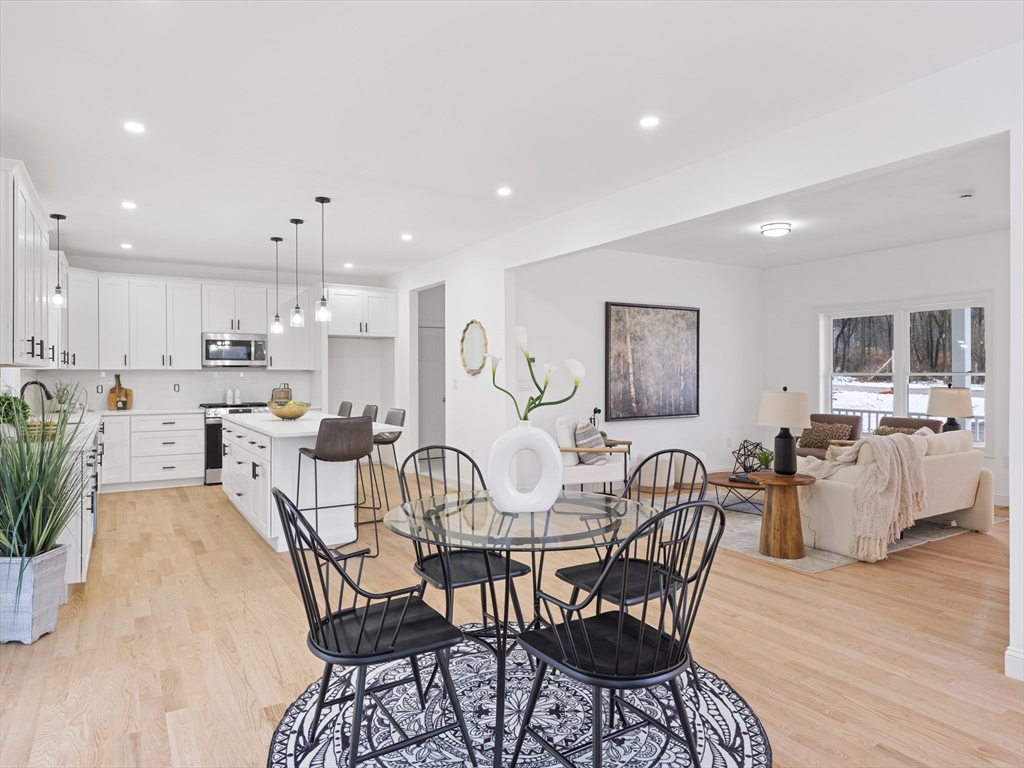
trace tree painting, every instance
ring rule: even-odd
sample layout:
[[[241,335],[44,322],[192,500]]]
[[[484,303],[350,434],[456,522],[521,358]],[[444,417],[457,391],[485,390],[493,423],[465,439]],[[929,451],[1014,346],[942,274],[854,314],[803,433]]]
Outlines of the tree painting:
[[[608,302],[606,306],[606,420],[614,420],[698,416],[699,310],[694,308],[668,307],[621,304]]]

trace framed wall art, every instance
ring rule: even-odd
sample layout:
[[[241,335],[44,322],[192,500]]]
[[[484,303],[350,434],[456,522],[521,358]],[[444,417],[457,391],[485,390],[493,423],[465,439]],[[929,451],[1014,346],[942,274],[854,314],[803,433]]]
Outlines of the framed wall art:
[[[606,421],[657,418],[690,417],[699,415],[699,308],[628,304],[606,302]]]

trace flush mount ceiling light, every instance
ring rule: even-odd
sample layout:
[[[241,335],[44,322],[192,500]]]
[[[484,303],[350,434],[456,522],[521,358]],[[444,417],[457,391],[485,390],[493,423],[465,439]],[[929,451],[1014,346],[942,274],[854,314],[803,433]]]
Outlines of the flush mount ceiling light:
[[[132,249],[132,244],[128,243],[122,243],[120,247],[123,249]]]
[[[652,128],[657,126],[660,121],[658,117],[654,116],[646,116],[640,120],[640,126],[644,128]]]
[[[343,266],[346,269],[351,269],[355,266],[351,263],[344,263]]]
[[[321,298],[317,303],[315,318],[317,322],[327,322],[331,320],[331,308],[326,298],[325,277],[325,256],[324,233],[324,205],[331,202],[329,198],[322,196],[317,196],[314,201],[321,205],[321,274],[322,294]]]
[[[775,222],[762,225],[760,229],[762,235],[770,237],[780,237],[789,234],[793,226],[789,223],[781,222]]]
[[[123,208],[129,210],[133,210],[137,208],[136,203],[131,201],[125,201],[121,204]]]
[[[500,196],[507,196],[511,195],[512,191],[509,187],[501,187],[497,189],[497,194]]]
[[[145,127],[141,123],[130,121],[123,124],[126,131],[137,134],[141,134],[145,132]]]
[[[407,233],[401,235],[401,239],[404,241],[411,241],[413,238],[411,234]]]
[[[55,288],[51,297],[51,303],[53,306],[60,307],[64,305],[64,297],[60,281],[60,222],[66,219],[66,216],[61,214],[52,214],[49,216],[57,222],[57,248],[56,252],[57,266],[57,280]]]
[[[298,226],[303,223],[303,219],[294,218],[289,220],[295,227],[295,287],[296,303],[294,308],[290,314],[290,327],[304,327],[304,311],[299,304],[298,260]]]
[[[283,334],[284,330],[279,313],[280,300],[279,299],[279,244],[284,239],[280,237],[272,237],[271,239],[275,245],[275,313],[270,328],[270,333],[275,334]]]

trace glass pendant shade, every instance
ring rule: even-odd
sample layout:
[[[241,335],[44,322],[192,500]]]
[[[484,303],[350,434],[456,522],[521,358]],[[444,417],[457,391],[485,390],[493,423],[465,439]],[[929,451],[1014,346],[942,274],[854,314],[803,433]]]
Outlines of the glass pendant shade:
[[[62,289],[59,283],[55,288],[53,294],[51,298],[51,304],[58,307],[63,306],[64,302],[64,297]]]
[[[305,323],[304,314],[304,310],[297,305],[291,312],[290,317],[290,327],[304,327]]]
[[[273,320],[270,327],[270,333],[275,334],[280,334],[284,333],[284,329],[279,313],[275,313]]]
[[[322,322],[327,322],[331,320],[331,309],[328,300],[323,297],[317,302],[316,315],[316,320]]]

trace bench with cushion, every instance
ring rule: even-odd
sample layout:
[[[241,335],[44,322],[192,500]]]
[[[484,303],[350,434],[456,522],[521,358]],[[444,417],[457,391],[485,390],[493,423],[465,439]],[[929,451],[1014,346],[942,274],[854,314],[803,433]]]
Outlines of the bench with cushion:
[[[850,424],[850,433],[844,438],[835,438],[857,441],[861,436],[862,417],[858,415],[824,414],[809,414],[812,425],[816,423],[829,424]],[[801,446],[800,442],[804,436],[798,437],[797,457],[812,456],[824,460],[827,450],[827,444],[820,447],[809,447]]]

